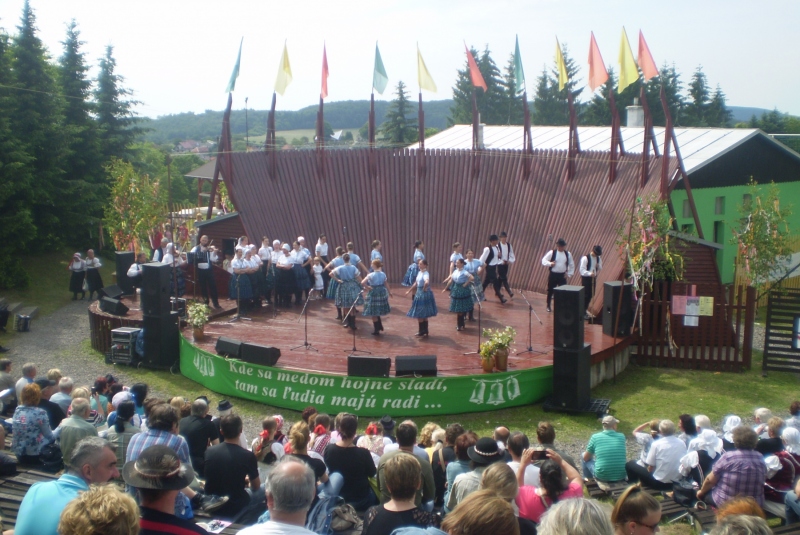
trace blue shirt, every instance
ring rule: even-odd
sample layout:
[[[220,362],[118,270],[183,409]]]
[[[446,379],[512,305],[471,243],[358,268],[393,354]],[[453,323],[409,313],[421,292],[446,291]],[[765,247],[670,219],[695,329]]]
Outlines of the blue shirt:
[[[455,263],[458,259],[462,259],[464,258],[462,254],[457,252],[455,252],[451,254],[450,261],[455,264]]]
[[[90,489],[84,480],[74,475],[64,474],[58,480],[38,483],[34,484],[26,494],[20,505],[14,532],[19,535],[57,535],[57,530],[61,514],[66,505],[77,497],[80,492]]]
[[[419,260],[424,259],[425,259],[425,255],[424,254],[421,250],[417,249],[416,248],[413,257],[413,262],[416,264]]]
[[[334,268],[344,265],[344,262],[342,258],[340,257],[336,257],[332,260],[331,264],[335,267]]]
[[[485,264],[479,259],[474,259],[470,261],[465,261],[465,268],[468,272],[474,276],[476,275],[479,268]]]
[[[468,282],[469,278],[469,273],[465,270],[460,270],[456,268],[451,274],[453,283],[462,285],[467,282]]]
[[[420,271],[418,275],[417,276],[416,281],[418,288],[423,288],[425,283],[429,281],[430,276],[428,272],[426,271]]]
[[[361,263],[361,258],[356,254],[352,252],[351,252],[349,253],[348,253],[350,257],[350,263],[354,266],[356,266],[360,261]]]
[[[376,259],[382,261],[383,261],[383,259],[382,255],[377,249],[373,249],[371,253],[371,258],[370,256],[371,261]]]
[[[376,287],[385,285],[386,277],[385,273],[376,271],[371,273],[366,277],[368,285],[371,287]]]
[[[345,281],[353,280],[357,274],[358,270],[355,266],[351,265],[344,265],[335,269],[334,273],[340,280]]]

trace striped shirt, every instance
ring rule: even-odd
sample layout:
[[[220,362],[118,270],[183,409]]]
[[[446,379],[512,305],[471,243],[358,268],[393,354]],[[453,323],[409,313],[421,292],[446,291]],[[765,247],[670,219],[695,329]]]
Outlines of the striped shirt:
[[[602,481],[620,481],[626,479],[626,472],[625,468],[626,460],[626,440],[623,434],[610,429],[607,429],[603,431],[595,434],[590,439],[586,451],[595,456],[595,479]]]
[[[126,458],[128,462],[137,460],[144,450],[151,446],[158,445],[164,445],[175,451],[180,461],[190,466],[190,457],[188,444],[182,436],[173,434],[168,431],[149,429],[147,431],[136,434],[129,440]],[[179,516],[185,516],[188,503],[188,499],[181,493],[176,496],[176,505],[175,514]],[[130,486],[126,485],[127,492],[134,494],[133,490]]]
[[[766,468],[764,457],[758,452],[751,450],[735,450],[724,453],[714,465],[713,472],[718,479],[718,483],[712,488],[712,497],[718,506],[739,495],[753,497],[759,505],[763,505],[764,499],[764,484],[766,477]]]

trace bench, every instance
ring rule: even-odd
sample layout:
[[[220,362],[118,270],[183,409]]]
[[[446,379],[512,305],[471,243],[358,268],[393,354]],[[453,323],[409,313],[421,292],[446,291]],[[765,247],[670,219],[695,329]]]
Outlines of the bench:
[[[38,307],[34,306],[30,306],[19,308],[13,315],[13,323],[12,327],[15,331],[18,330],[18,323],[20,317],[27,317],[31,320],[35,317],[38,312]]]

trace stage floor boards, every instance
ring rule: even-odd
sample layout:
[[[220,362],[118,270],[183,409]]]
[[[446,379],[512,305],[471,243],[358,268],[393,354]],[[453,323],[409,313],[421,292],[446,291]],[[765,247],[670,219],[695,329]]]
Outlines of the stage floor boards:
[[[308,342],[319,351],[303,348],[305,324],[300,305],[275,310],[272,305],[248,314],[252,321],[229,322],[230,316],[216,317],[205,328],[206,340],[195,345],[214,353],[217,337],[222,336],[279,348],[282,354],[276,368],[347,375],[347,358],[354,346],[352,331],[341,326],[341,322],[336,320],[336,310],[332,300],[324,299],[309,302],[307,318]],[[372,320],[358,314],[355,338],[356,355],[394,357],[401,355],[437,355],[438,372],[440,376],[482,374],[478,355],[463,355],[478,350],[478,322],[468,322],[465,331],[456,332],[456,315],[449,312],[449,294],[441,291],[443,287],[434,288],[439,314],[429,320],[429,337],[415,338],[418,326],[416,319],[406,317],[413,293],[403,296],[407,288],[391,284],[394,297],[390,299],[391,315],[382,317],[385,330],[380,336],[372,336]],[[509,361],[509,371],[552,365],[553,315],[546,312],[545,295],[525,293],[542,323],[533,315],[531,352],[524,352],[528,345],[528,306],[518,293],[504,305],[493,296],[483,303],[481,328],[503,328],[508,324],[516,329],[517,335]],[[602,334],[602,325],[585,325],[585,342],[592,345],[593,361],[613,352],[614,338]],[[221,299],[220,303],[226,311],[235,306],[235,301]],[[188,340],[192,339],[191,329],[184,329],[183,334]]]

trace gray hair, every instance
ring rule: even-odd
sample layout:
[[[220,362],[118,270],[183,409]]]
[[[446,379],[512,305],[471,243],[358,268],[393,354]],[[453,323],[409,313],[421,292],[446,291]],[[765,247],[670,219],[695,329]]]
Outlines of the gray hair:
[[[669,436],[674,435],[676,428],[675,424],[670,420],[666,419],[661,421],[659,424],[659,433],[663,436]]]
[[[72,452],[68,465],[75,470],[80,470],[83,465],[88,464],[94,467],[98,464],[104,448],[107,448],[116,454],[114,446],[107,440],[94,436],[84,438],[77,442]]]
[[[291,513],[308,510],[316,494],[314,471],[304,461],[292,456],[285,456],[269,476],[266,493],[273,497],[273,510],[278,512]],[[303,468],[301,472],[292,469],[296,464]]]
[[[192,403],[190,411],[191,415],[200,417],[204,417],[208,411],[208,405],[205,401],[201,399],[197,399]]]
[[[67,392],[71,391],[74,385],[73,379],[70,377],[62,377],[59,381],[58,386],[60,391],[67,393]]]
[[[696,415],[695,418],[695,422],[697,427],[703,429],[712,429],[711,421],[708,416],[704,415]]]
[[[575,498],[557,502],[542,517],[537,532],[541,535],[614,535],[614,529],[611,523],[608,508],[591,499]]]
[[[760,422],[766,424],[769,419],[772,415],[771,411],[767,408],[759,408],[754,411],[754,417],[759,419]],[[24,373],[24,367],[23,370]]]
[[[83,416],[90,412],[91,408],[90,402],[85,398],[74,398],[71,403],[72,413],[78,415]]]
[[[31,362],[29,362],[24,364],[22,368],[22,372],[23,376],[27,376],[34,372],[35,375],[36,369],[36,364]]]
[[[772,531],[764,519],[758,517],[747,515],[729,515],[723,519],[720,523],[711,530],[710,535],[770,535]]]

